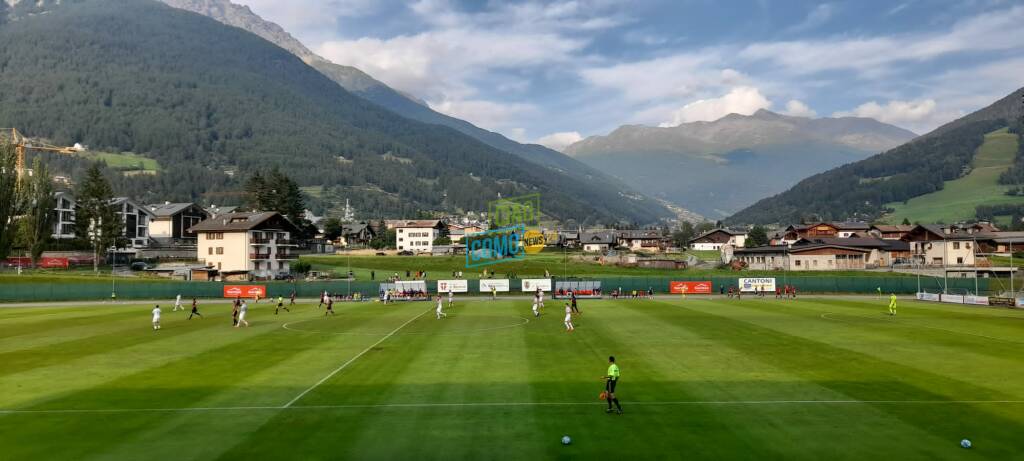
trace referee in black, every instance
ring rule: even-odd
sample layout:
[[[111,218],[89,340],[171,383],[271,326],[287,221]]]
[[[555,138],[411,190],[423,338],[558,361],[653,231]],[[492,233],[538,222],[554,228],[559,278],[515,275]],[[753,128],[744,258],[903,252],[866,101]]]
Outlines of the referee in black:
[[[615,395],[616,386],[620,376],[620,371],[618,366],[615,362],[615,357],[611,355],[608,359],[609,365],[606,375],[603,379],[606,379],[606,388],[608,407],[605,413],[612,413],[613,409],[612,406],[613,402],[616,408],[616,413],[621,415],[623,412],[620,404]]]
[[[570,291],[571,303],[571,310],[573,313],[580,314],[580,312],[577,305],[577,299],[575,291],[573,290],[574,291]]]

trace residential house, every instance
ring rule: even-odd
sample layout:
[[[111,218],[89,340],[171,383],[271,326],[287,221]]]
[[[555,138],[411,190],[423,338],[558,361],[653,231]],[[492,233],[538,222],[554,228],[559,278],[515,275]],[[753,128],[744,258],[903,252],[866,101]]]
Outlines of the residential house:
[[[861,222],[815,222],[817,223],[794,225],[788,226],[784,231],[784,240],[796,241],[802,238],[846,238],[858,236],[866,236],[870,228],[868,224]]]
[[[152,220],[155,216],[148,208],[126,197],[118,197],[111,200],[110,204],[118,215],[123,224],[123,236],[128,242],[126,247],[130,249],[143,248],[149,246],[150,240],[150,225]]]
[[[868,231],[869,234],[877,238],[888,240],[900,240],[910,232],[915,227],[912,225],[872,225]]]
[[[867,268],[890,267],[896,264],[906,264],[911,262],[910,246],[908,242],[897,240],[886,240],[875,238],[850,237],[846,238],[835,238],[801,239],[792,246],[796,247],[804,245],[821,244],[850,247],[868,250],[865,261]]]
[[[400,251],[408,251],[430,253],[433,251],[433,244],[434,240],[441,236],[445,235],[446,227],[440,220],[404,220],[393,224],[393,228],[396,232],[396,248]]]
[[[357,245],[368,245],[376,236],[376,232],[366,222],[342,223],[342,232],[338,239],[341,245],[345,247]]]
[[[978,245],[977,252],[982,253],[1009,256],[1011,253],[1024,251],[1024,232],[1014,231],[1001,231],[981,234],[976,234]]]
[[[977,245],[976,241],[979,236],[975,235],[973,230],[967,230],[954,226],[926,225],[916,225],[902,240],[909,242],[912,257],[915,264],[935,266],[975,266],[975,252]]]
[[[582,246],[584,252],[606,252],[612,248],[617,242],[615,234],[611,232],[604,231],[602,232],[580,232],[580,243]]]
[[[300,230],[286,218],[277,212],[250,212],[246,213],[230,213],[206,220],[187,230],[198,235],[197,258],[208,266],[214,267],[220,272],[222,279],[239,278],[243,279],[260,278],[269,278],[275,275],[290,272],[290,263],[298,258],[292,250],[298,245],[292,239]]]
[[[233,213],[239,208],[236,206],[224,206],[212,205],[206,208],[206,210],[209,214],[211,218],[214,218],[221,215],[226,214]]]
[[[150,235],[154,240],[163,245],[183,244],[194,245],[197,240],[196,234],[188,231],[191,227],[211,217],[210,213],[196,204],[192,203],[177,203],[165,202],[161,204],[154,204],[148,205],[149,210],[154,216],[150,224]]]
[[[566,248],[580,248],[580,230],[560,230],[556,232],[558,232],[559,236],[559,240],[561,245]]]
[[[68,192],[54,192],[55,203],[55,207],[53,211],[53,225],[52,238],[56,240],[67,240],[76,238],[74,227],[75,223],[75,214],[76,202],[73,196]]]
[[[650,252],[655,253],[663,251],[666,246],[666,239],[658,230],[620,230],[616,232],[617,246],[626,248],[633,251]]]
[[[816,243],[808,243],[789,246],[783,245],[736,249],[734,253],[735,259],[744,262],[748,270],[824,271],[833,270],[862,270],[867,268],[867,259],[871,250],[840,245]]]
[[[711,250],[720,251],[723,246],[730,245],[734,247],[742,247],[746,244],[747,232],[721,228],[708,231],[693,239],[688,242],[690,249],[695,250]]]

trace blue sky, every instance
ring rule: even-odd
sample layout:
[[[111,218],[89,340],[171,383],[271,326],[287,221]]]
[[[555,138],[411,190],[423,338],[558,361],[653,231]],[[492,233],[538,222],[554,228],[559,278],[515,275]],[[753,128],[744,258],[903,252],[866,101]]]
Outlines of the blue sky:
[[[992,102],[1024,85],[1024,1],[942,1],[935,0],[819,2],[775,1],[650,0],[630,2],[605,0],[524,1],[380,0],[235,0],[288,30],[312,50],[337,63],[355,66],[393,87],[419,97],[435,109],[524,142],[539,142],[557,148],[585,136],[605,134],[623,124],[671,125],[698,120],[713,120],[732,112],[749,114],[761,108],[794,115],[818,117],[852,115],[871,117],[922,133]]]

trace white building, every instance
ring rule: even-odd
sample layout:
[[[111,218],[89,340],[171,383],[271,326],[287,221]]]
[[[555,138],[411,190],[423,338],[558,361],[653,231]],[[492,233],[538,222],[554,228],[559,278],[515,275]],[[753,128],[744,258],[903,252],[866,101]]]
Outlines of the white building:
[[[211,217],[210,213],[194,203],[174,203],[166,202],[162,204],[148,204],[149,211],[153,213],[154,217],[151,221],[150,236],[161,243],[184,242],[194,244],[197,238],[195,234],[188,232],[189,228]]]
[[[149,245],[150,231],[150,222],[156,216],[145,207],[126,197],[118,197],[111,200],[110,204],[115,210],[123,224],[123,236],[128,241],[126,248],[144,248]]]
[[[76,203],[72,195],[67,192],[57,192],[54,194],[55,202],[52,238],[56,240],[67,240],[75,238],[75,209]]]
[[[198,235],[197,258],[207,265],[215,268],[221,273],[222,279],[236,279],[267,278],[290,272],[290,262],[297,258],[292,249],[298,245],[291,239],[299,230],[287,219],[277,212],[261,212],[259,213],[230,213],[206,220],[187,230]]]
[[[690,249],[695,250],[720,251],[724,245],[729,245],[738,248],[744,247],[747,236],[747,232],[736,231],[729,229],[713,229],[689,241]]]
[[[396,232],[396,248],[400,251],[407,251],[431,253],[433,250],[433,244],[434,240],[443,235],[446,229],[443,223],[439,220],[409,220],[405,221],[394,222],[393,227]]]

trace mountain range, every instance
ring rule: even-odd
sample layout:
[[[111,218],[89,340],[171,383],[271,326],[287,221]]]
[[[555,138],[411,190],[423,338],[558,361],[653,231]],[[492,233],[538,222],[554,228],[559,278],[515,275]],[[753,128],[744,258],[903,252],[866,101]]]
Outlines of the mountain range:
[[[226,193],[240,189],[239,179],[255,171],[279,167],[327,200],[351,199],[355,208],[373,216],[413,216],[421,210],[461,211],[486,209],[488,199],[540,191],[544,210],[557,219],[588,224],[627,221],[649,223],[673,216],[666,206],[564,155],[539,146],[526,146],[438,113],[353,68],[335,65],[315,55],[277,26],[261,20],[245,8],[222,1],[169,1],[172,5],[208,14],[218,21],[149,0],[42,0],[29,3],[2,4],[0,33],[0,126],[17,126],[27,134],[66,144],[81,142],[95,149],[141,153],[159,161],[163,171],[154,177],[127,178],[120,182],[141,200],[203,200],[212,192]]]
[[[206,16],[225,24],[251,32],[287,50],[350,92],[403,116],[426,123],[449,127],[502,151],[510,153],[584,182],[599,182],[624,194],[634,196],[638,194],[622,182],[613,177],[561,153],[537,144],[521,144],[500,134],[480,128],[466,121],[440,113],[430,108],[428,104],[409,94],[393,89],[357,68],[334,63],[316,54],[280,26],[259,16],[246,6],[235,4],[228,0],[159,0],[171,6]]]
[[[615,175],[644,193],[668,200],[709,217],[723,218],[763,197],[778,193],[802,178],[847,163],[859,160],[914,138],[915,133],[868,118],[847,117],[815,119],[782,115],[762,109],[751,115],[730,114],[716,121],[686,123],[672,127],[655,127],[639,125],[622,126],[605,136],[591,136],[567,147],[564,152],[583,162]]]
[[[886,204],[902,202],[943,189],[945,182],[964,177],[971,172],[973,159],[988,133],[1008,127],[1019,136],[1024,125],[1024,87],[988,106],[944,125],[926,134],[883,153],[806,178],[784,192],[764,199],[740,211],[726,220],[728,224],[783,223],[817,220],[877,219],[888,211]],[[1013,166],[998,178],[1001,185],[1020,187],[1024,182],[1024,142]]]

